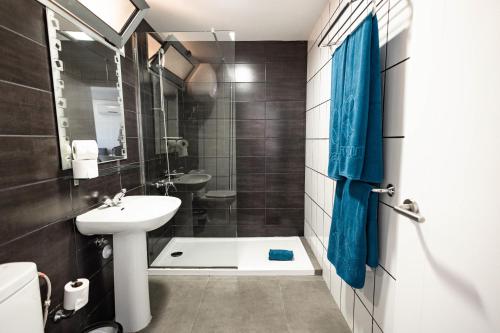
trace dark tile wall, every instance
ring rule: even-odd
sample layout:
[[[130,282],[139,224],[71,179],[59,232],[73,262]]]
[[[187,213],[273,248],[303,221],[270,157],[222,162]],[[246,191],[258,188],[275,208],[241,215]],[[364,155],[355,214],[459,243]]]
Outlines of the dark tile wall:
[[[82,181],[78,187],[73,186],[70,170],[63,172],[60,166],[55,113],[51,86],[50,67],[45,28],[44,8],[36,0],[1,0],[0,5],[0,137],[0,263],[19,261],[32,261],[51,278],[53,286],[51,313],[61,306],[64,283],[77,277],[85,277],[91,280],[90,302],[72,318],[55,325],[49,320],[46,332],[76,332],[88,323],[114,318],[112,258],[104,260],[94,243],[95,237],[82,236],[75,228],[75,217],[97,205],[104,195],[112,195],[124,187],[136,194],[143,192],[139,174],[138,141],[135,99],[136,73],[130,50],[131,46],[127,44],[127,56],[122,59],[122,64],[128,150],[129,158],[123,161],[99,165],[101,176],[95,179]],[[44,285],[41,294],[45,293]]]
[[[285,42],[258,42],[236,42],[235,67],[236,131],[237,208],[231,212],[232,216],[237,222],[237,237],[256,236],[288,236],[303,235],[304,184],[305,132],[305,115],[307,43],[303,41]]]

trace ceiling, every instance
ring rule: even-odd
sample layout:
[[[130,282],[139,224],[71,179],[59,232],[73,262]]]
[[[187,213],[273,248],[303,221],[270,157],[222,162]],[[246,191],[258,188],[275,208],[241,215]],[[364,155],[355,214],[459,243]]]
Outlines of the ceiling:
[[[242,41],[261,40],[307,40],[313,26],[329,0],[146,0],[151,8],[146,15],[147,22],[158,32],[171,31],[209,31],[212,27],[216,30],[233,30],[236,34],[236,40]]]

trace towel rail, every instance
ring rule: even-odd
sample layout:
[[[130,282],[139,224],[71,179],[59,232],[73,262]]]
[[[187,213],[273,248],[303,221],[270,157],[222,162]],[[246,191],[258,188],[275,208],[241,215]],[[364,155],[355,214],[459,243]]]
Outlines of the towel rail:
[[[323,36],[317,45],[319,47],[330,47],[337,44],[348,31],[351,27],[365,11],[367,9],[372,6],[374,13],[377,6],[381,4],[383,0],[376,2],[375,0],[367,1],[368,4],[364,7],[362,11],[357,15],[355,19],[351,21],[347,28],[339,35],[337,39],[333,42],[335,38],[346,24],[349,21],[362,5],[363,1],[355,0],[349,0],[344,6],[338,15]],[[329,40],[327,44],[323,44],[323,42],[334,27],[338,23],[340,19],[345,13],[350,6],[352,4],[359,1],[359,3],[354,10],[353,9],[347,18],[340,27]],[[333,16],[335,14],[342,4],[342,0],[335,10]]]
[[[388,184],[387,188],[376,188],[372,189],[372,192],[383,194],[387,194],[392,197],[395,193],[395,186],[391,184]]]

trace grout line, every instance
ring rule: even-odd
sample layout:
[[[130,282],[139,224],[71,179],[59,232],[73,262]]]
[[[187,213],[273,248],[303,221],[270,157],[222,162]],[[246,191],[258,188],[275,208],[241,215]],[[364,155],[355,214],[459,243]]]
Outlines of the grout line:
[[[411,58],[409,57],[406,58],[388,67],[381,71],[384,72],[385,72],[405,62]],[[386,62],[387,60],[387,55],[386,57]]]
[[[52,95],[52,92],[47,90],[42,89],[26,85],[10,81],[0,79],[0,83],[8,84],[13,85],[20,87],[34,90]]]
[[[285,320],[286,320],[286,324],[287,330],[289,333],[291,333],[291,330],[289,325],[289,321],[286,310],[284,302],[282,287],[281,283],[281,279],[278,278],[278,282],[280,297],[282,308]]]
[[[208,285],[211,278],[210,274],[207,278],[207,280],[204,287],[202,296],[198,305],[198,307],[194,316],[194,319],[191,326],[190,332],[192,333],[194,329],[196,322],[200,313],[201,308],[203,301],[204,301],[208,286]]]
[[[41,47],[46,48],[46,45],[43,44],[29,37],[11,29],[3,25],[0,25],[0,28],[2,28],[5,30],[10,32],[14,34],[30,41],[36,44]]]

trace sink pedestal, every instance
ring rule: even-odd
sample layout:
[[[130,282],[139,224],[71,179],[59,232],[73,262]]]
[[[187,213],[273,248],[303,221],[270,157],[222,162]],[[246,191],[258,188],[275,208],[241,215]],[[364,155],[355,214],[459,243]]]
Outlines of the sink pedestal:
[[[124,332],[136,332],[144,328],[148,325],[152,318],[150,310],[149,293],[148,284],[146,231],[131,231],[129,232],[121,232],[113,235],[114,259],[114,285],[115,311],[116,321],[123,325]]]

